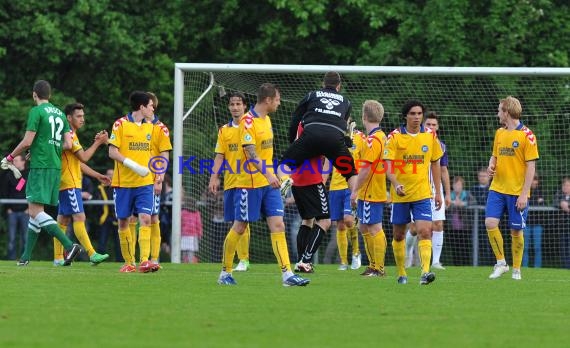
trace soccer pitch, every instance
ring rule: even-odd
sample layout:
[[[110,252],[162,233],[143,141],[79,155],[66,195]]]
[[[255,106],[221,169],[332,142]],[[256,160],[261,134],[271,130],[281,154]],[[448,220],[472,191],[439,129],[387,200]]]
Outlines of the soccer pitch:
[[[314,274],[308,275],[312,282],[309,286],[300,288],[283,288],[277,265],[251,264],[251,270],[245,273],[233,272],[239,285],[231,287],[216,285],[220,264],[175,265],[166,263],[160,272],[147,274],[120,274],[118,263],[105,263],[93,268],[86,262],[76,262],[69,268],[55,267],[49,262],[32,262],[28,267],[16,267],[14,262],[2,261],[0,265],[0,347],[52,347],[63,346],[109,348],[114,347],[353,347],[519,347],[566,347],[570,339],[570,274],[568,270],[548,269],[523,269],[523,281],[513,281],[509,273],[496,280],[487,279],[492,267],[450,267],[444,271],[438,271],[436,281],[428,286],[419,286],[419,269],[409,269],[409,285],[397,285],[394,267],[387,268],[387,278],[364,278],[356,271],[337,272],[335,265],[318,265]]]

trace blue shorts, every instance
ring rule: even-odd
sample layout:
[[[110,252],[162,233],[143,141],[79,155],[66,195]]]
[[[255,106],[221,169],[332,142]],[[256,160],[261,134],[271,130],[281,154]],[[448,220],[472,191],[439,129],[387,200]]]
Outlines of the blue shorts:
[[[161,197],[162,196],[154,194],[153,196],[154,198],[153,205],[153,209],[151,213],[151,215],[159,215],[160,211]]]
[[[515,230],[523,230],[526,226],[526,222],[528,214],[528,205],[524,210],[520,211],[516,208],[516,203],[518,196],[499,193],[495,191],[489,191],[485,212],[485,217],[501,219],[506,209],[509,219],[509,228]]]
[[[370,202],[366,201],[358,200],[357,207],[357,215],[360,223],[370,225],[382,223],[384,206],[385,203],[381,202]]]
[[[262,213],[265,217],[280,216],[284,216],[284,207],[280,192],[281,191],[268,185],[263,187],[252,189],[236,189],[234,196],[235,220],[246,222],[253,222],[259,220]]]
[[[350,200],[350,194],[351,194],[349,189],[344,189],[340,190],[329,191],[330,217],[332,221],[342,221],[345,215],[352,215],[352,210]]]
[[[81,189],[75,188],[59,191],[59,202],[58,215],[66,216],[70,216],[74,214],[82,213],[84,212],[83,201],[81,194]]]
[[[227,222],[233,222],[235,219],[235,193],[236,193],[238,189],[234,188],[233,189],[229,189],[224,191],[223,205],[224,215],[224,220]]]
[[[420,220],[427,221],[432,221],[432,215],[431,200],[432,199],[428,198],[423,200],[413,202],[395,203],[392,204],[391,219],[391,223],[397,225],[403,225],[411,222],[413,217],[414,222]]]
[[[151,215],[153,210],[154,196],[154,190],[153,185],[148,185],[134,188],[119,188],[121,187],[114,188],[114,196],[116,217],[119,219],[126,219],[133,215],[141,213]]]

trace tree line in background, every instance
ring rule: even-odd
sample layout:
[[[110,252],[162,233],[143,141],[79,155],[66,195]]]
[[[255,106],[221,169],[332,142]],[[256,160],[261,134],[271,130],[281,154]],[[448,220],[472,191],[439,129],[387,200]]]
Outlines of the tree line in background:
[[[569,67],[570,6],[566,0],[519,1],[515,0],[431,0],[417,1],[313,0],[299,1],[277,0],[248,1],[244,0],[172,0],[168,1],[138,0],[113,1],[109,0],[24,0],[0,2],[0,128],[0,148],[7,152],[22,137],[28,110],[32,105],[31,90],[34,80],[47,79],[56,90],[52,100],[59,107],[76,100],[86,104],[86,125],[79,136],[84,145],[90,144],[96,130],[109,129],[113,121],[128,111],[128,94],[137,88],[155,92],[161,102],[157,113],[170,124],[173,105],[173,66],[175,62],[291,64],[433,66],[494,66]],[[103,150],[94,157],[94,167],[103,171],[110,163]]]

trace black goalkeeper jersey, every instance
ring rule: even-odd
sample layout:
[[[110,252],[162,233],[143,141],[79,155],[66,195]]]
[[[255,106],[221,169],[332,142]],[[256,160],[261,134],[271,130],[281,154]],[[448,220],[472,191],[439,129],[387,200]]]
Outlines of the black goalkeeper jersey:
[[[289,141],[293,142],[296,138],[299,122],[302,122],[303,127],[319,125],[334,128],[344,134],[347,130],[347,119],[349,118],[352,106],[350,102],[347,98],[340,94],[333,88],[323,88],[323,89],[311,92],[304,97],[295,110],[289,130]]]

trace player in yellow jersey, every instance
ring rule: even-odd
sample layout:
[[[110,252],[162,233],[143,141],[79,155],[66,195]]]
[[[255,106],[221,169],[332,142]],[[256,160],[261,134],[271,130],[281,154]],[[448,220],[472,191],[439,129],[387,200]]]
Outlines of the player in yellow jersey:
[[[57,223],[62,230],[66,232],[68,224],[73,220],[73,230],[77,238],[87,253],[92,264],[96,265],[107,259],[109,255],[95,252],[88,235],[85,223],[86,217],[84,212],[83,201],[81,194],[82,182],[82,172],[98,180],[103,184],[109,185],[110,181],[108,177],[95,171],[84,163],[89,161],[99,147],[108,142],[108,135],[106,131],[97,132],[94,143],[84,151],[78,139],[77,132],[85,123],[84,105],[77,103],[73,103],[66,106],[64,110],[71,129],[73,148],[62,153],[62,162]],[[59,266],[64,264],[63,245],[54,237],[54,265]]]
[[[528,201],[531,186],[535,172],[535,163],[539,157],[536,137],[530,129],[523,125],[521,121],[522,107],[520,101],[509,95],[506,99],[500,99],[497,116],[502,127],[496,131],[494,141],[492,154],[487,171],[489,176],[493,178],[488,195],[485,214],[485,224],[490,242],[497,261],[493,271],[489,278],[496,279],[509,270],[505,258],[503,246],[503,238],[498,226],[505,211],[508,215],[512,241],[512,250],[513,266],[512,279],[521,280],[521,266],[524,248],[524,239],[523,232],[528,214]]]
[[[231,121],[220,128],[218,134],[215,150],[216,153],[209,183],[209,189],[213,194],[217,193],[220,187],[220,181],[219,176],[223,171],[224,179],[224,183],[223,187],[224,193],[224,220],[232,223],[235,219],[234,195],[239,190],[236,188],[237,180],[237,160],[240,154],[239,119],[247,112],[247,102],[243,93],[239,92],[232,92],[229,96],[228,108],[232,117]],[[249,251],[250,227],[248,223],[239,241],[237,247],[237,254],[239,262],[234,271],[247,271],[250,265],[249,260]],[[224,165],[229,166],[225,171],[221,170]]]
[[[357,211],[359,222],[359,228],[366,241],[367,253],[369,257],[369,265],[362,275],[367,276],[385,276],[385,268],[386,238],[382,227],[383,211],[387,199],[386,184],[386,170],[382,159],[384,143],[386,139],[385,133],[381,130],[380,125],[384,115],[384,109],[381,103],[374,100],[366,100],[362,108],[362,120],[368,134],[362,155],[358,163],[359,171],[356,182],[356,189],[351,195],[351,202],[358,198]]]
[[[346,180],[337,169],[331,166],[330,161],[327,161],[327,168],[333,168],[332,173],[329,190],[329,196],[331,219],[336,226],[336,234],[337,244],[341,261],[338,270],[344,271],[348,269],[348,240],[351,240],[352,252],[351,269],[355,270],[360,268],[362,260],[359,247],[358,234],[358,229],[352,209],[350,199],[351,194]],[[365,145],[366,136],[361,132],[354,129],[355,123],[349,118],[350,123],[349,132],[351,135],[352,145],[349,149],[355,161],[358,161]],[[329,170],[325,170],[323,176],[323,182],[327,182]]]
[[[164,177],[166,171],[169,158],[169,153],[172,149],[172,145],[170,139],[169,128],[163,123],[159,119],[155,113],[152,117],[145,119],[153,125],[151,154],[154,159],[160,157],[160,161],[155,161],[151,171],[153,175],[154,191],[153,210],[151,214],[151,230],[150,243],[151,247],[150,258],[152,265],[151,271],[156,271],[160,269],[159,258],[161,243],[161,234],[159,216],[161,200],[161,195]],[[153,102],[155,111],[158,106],[158,99],[155,94],[151,92],[147,92]]]
[[[129,217],[134,214],[138,214],[140,226],[138,242],[140,247],[140,260],[139,271],[144,273],[152,271],[153,265],[149,260],[150,253],[151,215],[153,208],[153,177],[148,168],[151,157],[152,136],[155,125],[144,120],[154,115],[154,104],[148,93],[140,91],[135,91],[129,96],[131,112],[115,121],[109,141],[109,157],[115,161],[114,172],[112,182],[114,189],[116,214],[119,226],[119,235],[122,255],[125,260],[125,264],[119,271],[127,273],[136,271],[133,251],[129,247],[129,239],[133,239],[129,228]]]
[[[284,286],[306,286],[310,281],[292,273],[283,223],[284,208],[280,193],[280,182],[275,175],[273,167],[273,131],[269,114],[275,112],[280,104],[280,93],[277,87],[269,83],[263,83],[258,90],[256,104],[249,112],[241,117],[239,125],[240,143],[239,172],[236,185],[239,189],[235,196],[235,220],[224,242],[223,253],[223,267],[217,282],[223,285],[237,285],[232,275],[234,254],[239,240],[249,222],[258,221],[262,212],[265,216],[271,233],[272,249],[281,269],[282,275],[282,282]]]
[[[427,285],[435,280],[435,275],[430,270],[432,247],[431,242],[432,212],[431,208],[432,190],[429,178],[430,168],[432,173],[435,189],[433,197],[436,210],[442,209],[440,158],[444,155],[436,134],[422,125],[422,121],[425,109],[422,103],[416,100],[409,100],[403,105],[402,114],[405,119],[405,124],[391,132],[387,139],[383,156],[387,166],[387,176],[391,183],[390,195],[392,200],[392,208],[391,221],[393,225],[393,238],[392,245],[398,273],[398,284],[406,284],[408,280],[405,268],[405,241],[406,225],[414,219],[419,240],[418,247],[420,252],[421,272],[420,284]]]

